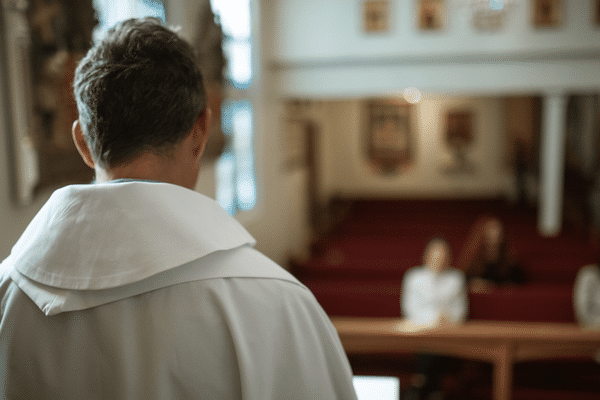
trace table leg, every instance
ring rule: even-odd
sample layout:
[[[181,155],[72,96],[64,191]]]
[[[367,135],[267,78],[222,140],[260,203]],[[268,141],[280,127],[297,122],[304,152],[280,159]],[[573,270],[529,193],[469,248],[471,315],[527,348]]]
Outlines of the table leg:
[[[494,400],[509,400],[511,397],[513,373],[513,352],[511,347],[508,343],[499,348],[494,365],[494,385],[493,389],[494,393]]]

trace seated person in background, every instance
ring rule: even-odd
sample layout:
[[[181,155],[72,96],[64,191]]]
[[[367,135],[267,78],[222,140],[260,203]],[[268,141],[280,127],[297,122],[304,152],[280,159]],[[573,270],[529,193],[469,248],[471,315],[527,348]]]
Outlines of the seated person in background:
[[[573,299],[576,319],[582,327],[594,329],[600,329],[600,268],[596,265],[588,265],[580,269],[575,281],[573,293]]]
[[[469,283],[470,290],[476,293],[484,293],[489,291],[497,285],[522,283],[525,279],[524,273],[516,261],[513,250],[509,246],[503,225],[497,217],[483,216],[476,221],[462,250],[459,260],[458,267],[465,272]]]
[[[405,274],[402,287],[401,307],[404,318],[416,323],[425,325],[454,324],[460,324],[466,319],[467,311],[467,294],[465,277],[463,272],[450,266],[451,257],[449,245],[444,239],[436,238],[429,242],[425,250],[423,266],[411,268]],[[411,380],[411,388],[407,391],[406,398],[410,400],[423,398],[427,399],[440,398],[441,381],[445,372],[447,360],[445,357],[428,354],[418,354],[417,372]]]
[[[461,323],[466,319],[467,309],[467,298],[464,272],[450,266],[451,258],[450,248],[445,239],[435,238],[428,243],[424,255],[423,266],[411,268],[405,274],[403,280],[401,306],[404,318],[419,324],[432,325],[443,323]]]

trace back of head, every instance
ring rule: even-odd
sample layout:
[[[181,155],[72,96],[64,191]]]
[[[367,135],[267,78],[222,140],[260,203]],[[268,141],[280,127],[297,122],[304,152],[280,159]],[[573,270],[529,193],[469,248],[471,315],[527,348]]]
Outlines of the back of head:
[[[201,73],[195,62],[194,51],[189,44],[155,18],[142,18],[123,21],[110,30],[100,43],[95,44],[81,61],[75,73],[74,92],[83,133],[96,163],[105,168],[114,167],[134,158],[143,151],[150,151],[159,155],[169,156],[171,149],[189,133],[197,116],[206,109],[206,98]]]

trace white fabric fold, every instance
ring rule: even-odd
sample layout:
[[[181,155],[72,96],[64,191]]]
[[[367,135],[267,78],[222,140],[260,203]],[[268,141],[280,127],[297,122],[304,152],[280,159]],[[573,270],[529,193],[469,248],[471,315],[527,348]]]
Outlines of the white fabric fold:
[[[55,193],[15,246],[9,258],[0,265],[0,374],[5,398],[76,399],[223,399],[231,400],[326,399],[356,399],[352,384],[352,371],[333,325],[310,291],[285,270],[252,247],[255,240],[213,201],[192,191],[172,185],[146,182],[120,182],[68,187]]]
[[[225,278],[256,278],[277,279],[295,283],[303,287],[293,276],[260,253],[247,246],[243,246],[226,252],[220,250],[202,258],[162,272],[148,278],[122,286],[96,290],[75,290],[59,288],[45,285],[31,279],[14,269],[9,272],[11,278],[44,313],[49,316],[64,312],[87,309],[163,288],[183,283],[212,279]]]
[[[255,245],[254,239],[236,220],[232,218],[214,201],[194,191],[166,183],[133,182],[128,182],[70,186],[57,190],[32,221],[5,261],[9,267],[13,266],[24,276],[40,284],[64,289],[85,290],[106,289],[126,285],[203,257],[216,251],[231,249],[245,245]]]

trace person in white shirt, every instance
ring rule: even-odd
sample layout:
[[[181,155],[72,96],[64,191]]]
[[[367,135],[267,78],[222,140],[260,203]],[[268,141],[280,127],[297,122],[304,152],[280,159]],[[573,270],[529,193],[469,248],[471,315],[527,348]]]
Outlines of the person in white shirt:
[[[451,257],[450,247],[443,238],[434,238],[429,242],[424,253],[424,265],[410,269],[404,274],[401,299],[401,306],[403,317],[416,324],[426,327],[433,327],[442,324],[460,324],[466,319],[468,307],[466,279],[464,273],[460,270],[450,267]],[[445,370],[446,358],[434,355],[420,353],[417,359],[417,372],[411,380],[411,390],[407,390],[407,398],[411,399],[428,398],[437,398],[441,397],[440,386]]]
[[[600,269],[598,264],[592,264],[583,267],[579,270],[574,284],[573,293],[573,301],[576,320],[581,326],[587,329],[600,329]]]
[[[600,269],[599,264],[591,264],[583,267],[579,270],[574,283],[573,292],[573,303],[576,320],[579,325],[585,329],[600,330]],[[600,348],[596,351],[595,360],[600,364]]]
[[[0,267],[0,362],[1,398],[62,399],[356,399],[349,362],[334,327],[309,290],[286,271],[253,248],[254,238],[214,201],[192,190],[196,182],[211,116],[191,46],[157,20],[148,18],[121,22],[89,51],[76,70],[74,88],[80,118],[73,125],[73,139],[84,161],[96,172],[95,184],[73,185],[57,190],[37,214]]]

